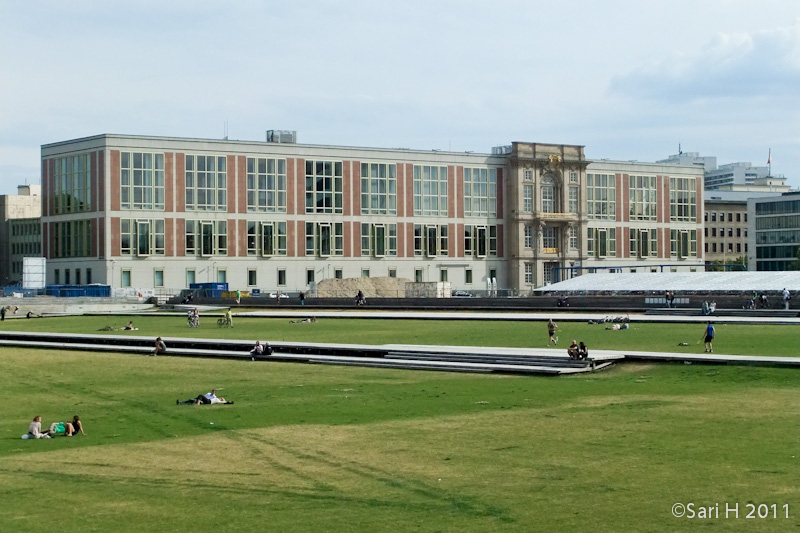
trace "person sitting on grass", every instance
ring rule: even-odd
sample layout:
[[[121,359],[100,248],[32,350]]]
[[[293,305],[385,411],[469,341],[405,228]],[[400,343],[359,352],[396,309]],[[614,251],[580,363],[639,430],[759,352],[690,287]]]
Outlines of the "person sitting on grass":
[[[176,400],[176,404],[181,405],[185,405],[189,404],[198,405],[221,404],[234,404],[234,401],[228,401],[224,398],[218,397],[214,388],[210,392],[184,401]]]
[[[51,438],[47,431],[43,432],[41,430],[41,416],[36,415],[33,419],[29,427],[28,433],[22,438],[32,439]]]
[[[129,321],[127,325],[123,328],[121,329],[126,330],[131,330],[136,331],[139,329],[134,327],[132,321]]]
[[[156,341],[155,342],[155,348],[153,352],[152,351],[151,356],[155,356],[157,355],[166,353],[166,346],[164,342],[161,337],[157,337]]]

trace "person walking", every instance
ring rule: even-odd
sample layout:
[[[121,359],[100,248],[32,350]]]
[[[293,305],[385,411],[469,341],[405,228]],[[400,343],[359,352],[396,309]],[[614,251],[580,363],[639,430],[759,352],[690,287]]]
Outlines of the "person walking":
[[[785,310],[789,310],[789,304],[791,297],[790,293],[787,288],[784,288],[782,292],[782,297],[784,304]]]
[[[558,328],[557,324],[556,324],[551,317],[547,325],[549,338],[548,344],[548,348],[551,344],[557,345],[558,340],[558,336],[555,336],[555,333]]]
[[[6,308],[7,307],[4,306],[0,307],[0,321],[4,321],[5,319],[6,312]]]
[[[709,321],[706,327],[704,332],[705,352],[708,353],[713,353],[713,340],[715,336],[715,329],[712,322]]]

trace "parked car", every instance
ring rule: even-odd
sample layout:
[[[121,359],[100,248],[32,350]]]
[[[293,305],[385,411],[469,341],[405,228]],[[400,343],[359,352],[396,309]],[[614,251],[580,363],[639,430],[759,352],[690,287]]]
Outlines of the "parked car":
[[[473,297],[473,294],[467,291],[460,290],[456,290],[451,293],[452,298],[453,297],[465,297],[469,298]]]

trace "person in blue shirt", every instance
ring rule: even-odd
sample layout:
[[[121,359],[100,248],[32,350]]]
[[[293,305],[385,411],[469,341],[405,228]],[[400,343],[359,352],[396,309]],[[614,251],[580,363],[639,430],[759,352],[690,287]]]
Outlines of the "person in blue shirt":
[[[713,353],[713,347],[712,343],[715,335],[715,329],[711,321],[709,321],[705,330],[704,338],[705,346],[705,353]]]

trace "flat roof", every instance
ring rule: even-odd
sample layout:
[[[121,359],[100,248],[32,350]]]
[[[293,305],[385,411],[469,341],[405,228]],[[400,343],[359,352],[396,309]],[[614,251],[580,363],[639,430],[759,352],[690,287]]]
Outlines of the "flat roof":
[[[536,289],[537,292],[610,292],[623,293],[646,292],[662,293],[666,290],[684,292],[747,292],[782,291],[785,287],[791,291],[800,291],[800,271],[782,272],[747,271],[743,272],[732,272],[682,272],[602,273],[586,274],[567,280]]]

